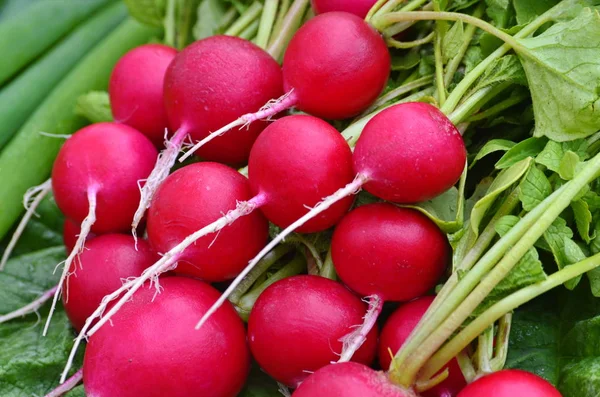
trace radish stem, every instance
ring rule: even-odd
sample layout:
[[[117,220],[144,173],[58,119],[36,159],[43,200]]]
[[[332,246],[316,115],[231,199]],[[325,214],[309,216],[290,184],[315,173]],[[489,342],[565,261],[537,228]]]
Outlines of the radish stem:
[[[225,32],[224,35],[234,36],[238,36],[253,22],[257,19],[261,12],[263,8],[262,4],[255,0],[251,5]]]
[[[279,0],[266,0],[264,5],[257,36],[256,40],[256,44],[265,50],[267,48],[275,20],[277,12],[279,5]]]
[[[498,263],[495,258],[491,258],[486,254],[478,263],[460,282],[455,291],[459,294],[468,294],[465,299],[455,300],[448,297],[447,301],[453,305],[461,302],[451,314],[425,340],[418,351],[412,352],[402,364],[398,365],[395,359],[391,376],[398,384],[409,385],[414,381],[419,370],[422,366],[468,317],[502,279],[508,274],[521,258],[542,235],[551,224],[570,203],[575,196],[591,181],[596,177],[600,168],[600,155],[597,155],[587,163],[577,176],[547,198],[542,203],[547,202],[551,203],[534,224],[526,228],[524,220],[538,208],[541,204],[527,215],[488,252],[492,252],[497,246],[501,250],[505,250],[513,245]],[[519,232],[525,230],[520,239],[512,245],[507,243],[506,237],[515,229]],[[482,281],[471,291],[471,285],[466,283],[461,287],[464,280],[471,279],[471,275]],[[479,274],[476,270],[485,268],[489,270],[483,274]],[[439,324],[441,316],[436,316]]]
[[[582,261],[564,268],[556,272],[543,281],[524,288],[512,294],[496,303],[470,323],[453,338],[429,360],[422,370],[422,377],[426,378],[429,374],[436,373],[450,359],[456,354],[456,351],[460,351],[459,347],[468,345],[471,341],[487,327],[507,313],[526,303],[532,299],[570,280],[594,269],[600,266],[600,254],[596,254]]]
[[[282,22],[281,27],[277,33],[273,35],[274,39],[270,44],[267,51],[270,54],[278,61],[281,57],[285,48],[300,25],[307,8],[309,4],[309,0],[294,0],[288,12]]]

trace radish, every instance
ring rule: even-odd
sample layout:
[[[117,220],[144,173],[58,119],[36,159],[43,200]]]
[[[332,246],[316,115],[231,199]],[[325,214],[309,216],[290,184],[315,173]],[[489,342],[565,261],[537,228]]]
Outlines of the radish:
[[[356,176],[353,181],[324,199],[308,212],[287,227],[258,253],[247,266],[230,285],[216,303],[198,322],[197,329],[222,304],[241,281],[261,259],[265,255],[295,230],[327,210],[338,202],[347,198],[362,188],[383,199],[402,202],[409,199],[421,199],[430,198],[450,188],[459,180],[466,162],[466,150],[459,132],[446,117],[443,113],[433,106],[425,103],[402,103],[390,107],[373,117],[365,126],[357,142],[353,156],[354,169]],[[370,306],[375,317],[382,300],[376,295],[371,298]],[[439,158],[447,160],[450,164],[441,167],[435,161]],[[366,328],[374,323],[372,317],[365,324]],[[428,275],[432,278],[435,272],[433,268]],[[435,168],[440,169],[437,173],[431,171]],[[409,194],[405,191],[409,189],[414,189]],[[461,163],[461,168],[454,164]]]
[[[75,246],[79,235],[81,230],[79,224],[67,218],[63,222],[63,240],[67,253],[67,254],[71,252]],[[86,238],[86,242],[96,236],[93,232],[89,232]]]
[[[280,66],[267,52],[250,42],[236,37],[224,36],[212,36],[189,45],[174,58],[166,72],[164,88],[164,101],[169,127],[175,133],[167,143],[142,191],[142,196],[132,226],[135,229],[149,206],[156,190],[168,175],[186,138],[196,141],[205,137],[213,130],[249,111],[256,109],[271,98],[278,97],[283,93],[282,75]],[[267,123],[258,123],[242,131],[235,137],[221,137],[198,153],[205,160],[238,164],[246,161],[252,146],[258,135],[265,127]]]
[[[434,296],[425,296],[411,301],[400,306],[387,320],[382,330],[380,337],[378,351],[379,362],[383,370],[388,370],[393,356],[402,346],[434,300]],[[448,377],[438,385],[420,394],[424,397],[447,397],[454,396],[467,385],[457,360],[453,358],[446,368],[448,369]]]
[[[248,180],[235,170],[219,163],[206,162],[192,164],[180,169],[169,176],[158,190],[148,213],[147,229],[149,242],[157,252],[167,252],[195,231],[204,227],[221,218],[223,214],[235,208],[238,202],[244,202],[252,198]],[[206,236],[180,254],[176,273],[191,275],[212,282],[228,280],[236,276],[248,261],[259,251],[266,241],[268,232],[268,224],[260,212],[255,212],[231,223],[217,235]]]
[[[391,59],[385,42],[378,32],[356,15],[344,12],[331,12],[312,18],[299,29],[290,42],[283,59],[283,77],[286,94],[274,103],[268,103],[266,107],[255,113],[245,115],[214,132],[199,142],[183,156],[181,161],[203,146],[232,128],[247,125],[256,121],[271,117],[282,111],[294,106],[304,112],[326,119],[345,119],[359,114],[370,106],[385,88],[391,67]],[[238,132],[239,140],[243,144],[243,132]]]
[[[76,261],[72,262],[69,272],[70,276],[63,284],[63,302],[68,318],[75,329],[79,331],[83,326],[86,320],[100,304],[103,297],[121,286],[124,279],[141,275],[144,269],[153,264],[158,258],[147,242],[143,240],[138,241],[137,250],[132,236],[119,234],[106,234],[85,242],[85,248]]]
[[[337,282],[319,276],[301,275],[283,279],[269,286],[259,297],[251,311],[248,324],[248,336],[251,353],[263,370],[279,382],[293,388],[298,386],[310,373],[338,359],[342,353],[344,337],[352,332],[353,327],[361,323],[367,306],[357,297]],[[365,342],[354,356],[353,360],[368,365],[374,360],[377,342],[377,329],[373,328],[366,338]]]
[[[355,292],[367,297],[369,304],[369,310],[361,327],[356,332],[365,334],[371,329],[382,310],[384,301],[406,301],[422,295],[432,288],[443,273],[450,260],[450,248],[446,237],[432,221],[416,210],[398,207],[385,203],[376,203],[359,207],[348,214],[337,226],[332,237],[331,252],[334,266],[340,279]]]
[[[90,231],[98,234],[128,230],[140,196],[138,182],[148,176],[152,168],[157,152],[151,142],[142,134],[129,126],[113,123],[99,123],[84,128],[76,132],[66,141],[55,160],[52,172],[52,188],[57,205],[66,217],[81,223],[81,230],[74,247],[66,260],[44,332],[46,332],[63,283],[74,259],[82,251],[84,243]]]
[[[87,396],[102,397],[151,397],[155,396],[184,397],[191,396],[234,397],[240,392],[249,371],[250,356],[247,347],[244,325],[231,305],[223,306],[201,332],[194,331],[194,318],[202,314],[219,297],[219,292],[204,282],[182,277],[170,277],[161,281],[162,293],[157,296],[155,290],[146,286],[137,292],[130,303],[112,319],[111,325],[104,327],[90,339],[85,354],[83,367],[85,392]]]
[[[318,396],[337,397],[416,397],[412,392],[400,388],[392,384],[384,373],[373,370],[362,364],[351,362],[331,364],[324,367],[314,373],[305,380],[292,395],[294,397],[314,397]]]
[[[407,208],[401,208],[385,203],[376,203],[358,207],[347,215],[336,228],[332,240],[331,250],[333,262],[340,279],[354,291],[364,296],[376,295],[385,301],[408,301],[424,294],[435,286],[450,261],[450,249],[447,239],[434,222],[416,210]]]
[[[167,118],[163,98],[163,88],[165,75],[167,68],[177,53],[174,48],[159,44],[146,44],[133,49],[124,55],[115,66],[112,72],[109,83],[109,93],[111,108],[115,121],[131,126],[144,134],[158,147],[162,146],[165,138],[165,131],[167,127]]]
[[[459,393],[457,397],[478,397],[483,396],[506,397],[518,397],[522,396],[533,397],[561,397],[560,392],[545,380],[531,373],[525,371],[512,369],[510,370],[502,370],[482,377],[470,384]]]
[[[370,9],[374,6],[377,1],[375,0],[311,0],[311,4],[316,14],[320,14],[329,12],[340,11],[346,12],[354,14],[363,19],[366,17]]]

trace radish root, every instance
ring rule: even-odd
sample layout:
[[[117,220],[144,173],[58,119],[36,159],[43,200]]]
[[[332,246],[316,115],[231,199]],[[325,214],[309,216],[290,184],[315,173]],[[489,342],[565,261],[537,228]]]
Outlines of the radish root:
[[[277,99],[271,100],[264,105],[258,112],[245,114],[237,119],[216,131],[211,133],[196,144],[181,157],[179,161],[182,162],[184,161],[200,148],[217,137],[236,127],[240,127],[239,129],[246,127],[253,122],[260,120],[265,120],[270,121],[273,116],[281,112],[294,106],[297,102],[297,97],[292,90]]]
[[[225,291],[219,298],[200,319],[195,328],[197,330],[217,311],[241,282],[262,258],[296,229],[326,210],[336,203],[344,198],[359,192],[368,179],[365,175],[358,174],[353,181],[326,198],[318,204],[306,214],[287,227],[259,252],[233,281]]]
[[[58,287],[57,285],[49,290],[43,293],[40,297],[23,307],[19,309],[1,316],[0,317],[0,324],[11,320],[17,318],[36,312],[46,302],[54,295]]]
[[[165,149],[159,154],[153,170],[145,181],[139,181],[140,187],[140,201],[137,209],[134,215],[132,225],[132,234],[137,244],[137,234],[136,229],[143,218],[146,211],[150,206],[151,202],[156,191],[163,182],[168,176],[172,167],[175,163],[184,141],[187,135],[187,129],[180,128],[171,139],[165,142]],[[145,182],[142,188],[141,182]]]
[[[26,210],[26,212],[20,222],[0,260],[0,271],[2,271],[12,252],[29,221],[34,214],[36,209],[44,198],[52,189],[51,180],[50,178],[42,184],[28,189],[23,198],[23,204]]]
[[[83,380],[83,371],[84,370],[80,369],[72,376],[66,381],[46,395],[45,397],[58,397],[63,395],[75,387],[79,383]]]
[[[342,353],[340,359],[336,362],[340,363],[350,361],[355,353],[362,345],[365,341],[368,334],[375,325],[377,320],[383,308],[383,298],[379,295],[371,295],[362,300],[367,302],[369,306],[365,316],[363,324],[359,325],[354,331],[344,336],[340,340],[343,344]]]
[[[89,211],[87,216],[81,224],[81,230],[74,247],[67,258],[64,262],[63,269],[60,279],[55,292],[51,308],[43,332],[43,336],[46,336],[58,299],[61,294],[63,284],[67,279],[69,274],[69,270],[74,259],[83,251],[85,242],[96,219],[96,214],[97,194],[98,186],[89,187],[88,194]],[[59,264],[57,268],[61,265]]]

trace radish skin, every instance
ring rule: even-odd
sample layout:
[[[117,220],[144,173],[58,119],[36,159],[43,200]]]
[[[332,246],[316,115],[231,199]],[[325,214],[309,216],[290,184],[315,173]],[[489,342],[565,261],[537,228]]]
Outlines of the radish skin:
[[[331,364],[320,369],[306,379],[295,391],[291,397],[313,397],[317,396],[338,397],[417,397],[412,392],[400,388],[392,384],[384,373],[376,371],[362,364],[351,362]]]
[[[248,323],[248,335],[251,352],[263,370],[276,380],[294,389],[311,373],[339,358],[343,347],[342,338],[352,331],[353,327],[361,322],[367,305],[337,282],[319,276],[307,275],[300,275],[286,278],[276,282],[263,291],[253,306]],[[353,361],[369,365],[374,359],[377,341],[378,328],[373,328],[366,336],[366,341],[354,356]]]
[[[126,53],[117,63],[112,72],[109,83],[109,93],[111,108],[115,122],[126,124],[138,130],[148,137],[157,148],[163,146],[167,124],[167,117],[163,99],[163,92],[164,80],[167,68],[177,53],[176,49],[162,44],[147,44],[135,48]]]
[[[244,384],[249,371],[250,356],[248,350],[244,325],[231,305],[222,308],[202,332],[193,332],[194,317],[200,315],[219,296],[219,292],[207,284],[200,281],[181,277],[169,277],[160,282],[164,292],[156,296],[154,289],[147,286],[137,291],[129,304],[112,319],[111,324],[104,327],[91,337],[85,352],[83,371],[86,395],[97,397],[151,397],[168,396],[179,397],[194,396],[235,397]]]
[[[104,296],[119,288],[122,284],[122,280],[140,276],[145,269],[150,266],[158,259],[158,255],[152,250],[146,241],[140,240],[136,246],[132,236],[118,234],[107,234],[95,238],[85,243],[85,248],[81,253],[76,261],[72,262],[69,272],[69,276],[62,287],[64,291],[62,299],[67,315],[72,325],[77,331],[81,330],[86,320],[100,304]]]
[[[333,262],[339,278],[351,289],[363,296],[378,295],[385,301],[408,301],[424,294],[433,288],[450,262],[450,247],[445,236],[433,221],[414,209],[401,208],[385,203],[376,203],[362,206],[355,209],[342,219],[334,231],[331,248]]]
[[[476,380],[461,391],[457,397],[477,397],[487,395],[492,395],[495,397],[513,397],[517,396],[538,397],[561,397],[560,392],[544,379],[526,371],[511,369],[496,372],[482,377]]]
[[[367,15],[369,11],[375,4],[377,0],[311,0],[311,4],[316,15],[324,13],[338,11],[348,12],[358,16],[359,17],[364,19]]]

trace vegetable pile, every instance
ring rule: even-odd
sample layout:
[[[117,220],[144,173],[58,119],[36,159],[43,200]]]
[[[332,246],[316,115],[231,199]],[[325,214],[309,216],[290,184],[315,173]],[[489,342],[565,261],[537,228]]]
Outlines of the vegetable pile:
[[[600,280],[600,0],[162,0],[6,1],[0,4],[0,31],[11,32],[11,39],[0,42],[8,61],[0,65],[0,175],[0,396],[192,396],[471,397],[480,396],[585,397],[598,395]]]

